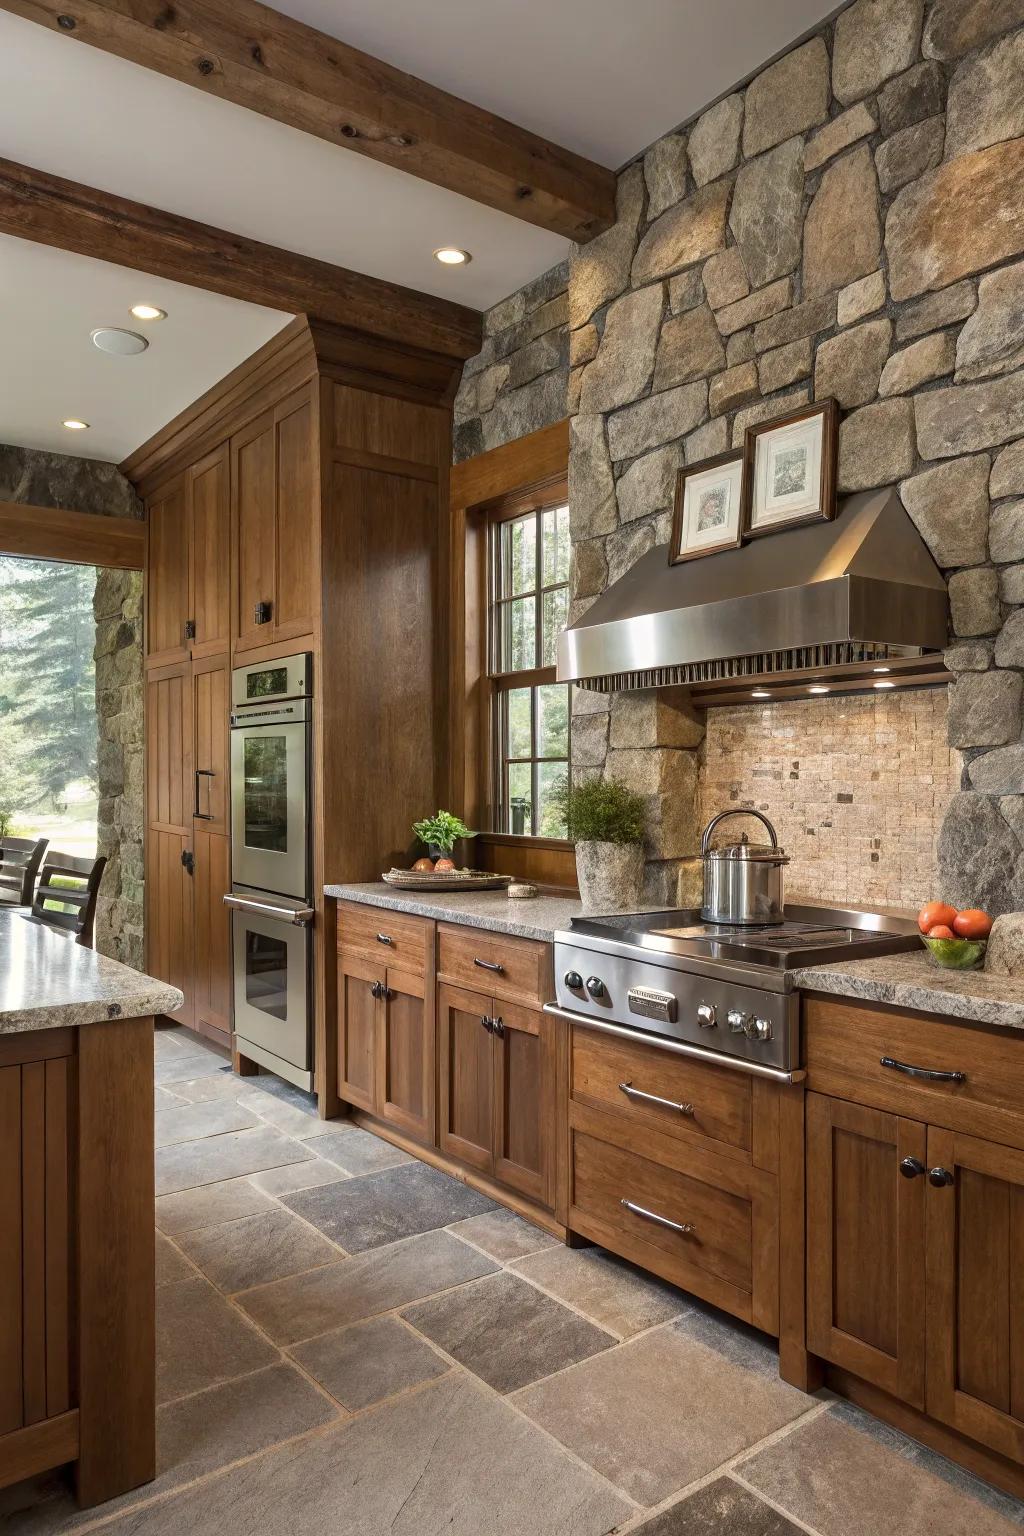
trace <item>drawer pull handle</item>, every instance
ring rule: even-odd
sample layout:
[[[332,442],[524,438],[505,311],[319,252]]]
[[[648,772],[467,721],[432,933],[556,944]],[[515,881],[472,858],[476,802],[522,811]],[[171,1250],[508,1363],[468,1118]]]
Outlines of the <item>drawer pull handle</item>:
[[[504,972],[504,968],[503,964],[479,958],[474,958],[474,964],[476,967],[500,974]]]
[[[637,1089],[633,1086],[631,1081],[625,1081],[618,1084],[619,1089],[629,1098],[659,1105],[676,1111],[685,1116],[693,1116],[695,1112],[693,1103],[687,1102],[679,1102]]]
[[[967,1081],[967,1073],[955,1070],[951,1071],[924,1068],[905,1063],[891,1057],[885,1056],[880,1059],[880,1065],[908,1076],[929,1081],[960,1084]]]
[[[625,1198],[621,1198],[620,1204],[634,1214],[653,1223],[683,1235],[692,1235],[695,1230],[693,1223],[679,1223],[643,1207]]]
[[[389,946],[393,944],[393,937],[385,933],[377,933],[376,938],[378,943]]]

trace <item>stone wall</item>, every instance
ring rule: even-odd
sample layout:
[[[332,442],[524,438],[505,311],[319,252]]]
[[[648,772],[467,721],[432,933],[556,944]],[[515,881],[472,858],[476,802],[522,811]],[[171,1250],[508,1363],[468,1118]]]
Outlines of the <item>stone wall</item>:
[[[96,626],[95,653],[99,781],[98,852],[107,857],[97,908],[96,948],[140,969],[143,963],[143,776],[142,573],[99,569],[93,603]],[[112,464],[0,444],[0,500],[124,517],[140,517],[143,510],[132,486]]]
[[[938,843],[944,897],[1001,911],[1024,908],[1024,278],[1024,2],[1011,0],[855,0],[836,20],[652,148],[619,177],[617,224],[571,257],[569,288],[573,617],[652,546],[668,539],[676,469],[741,443],[745,426],[828,394],[840,401],[839,492],[893,483],[949,581],[953,627],[948,739],[964,758],[962,788],[951,797]],[[682,859],[696,849],[698,724],[677,696],[623,693],[609,699],[576,691],[573,723],[575,772],[613,772],[639,787],[651,802],[650,893],[674,897]]]
[[[562,263],[493,307],[484,317],[484,341],[481,352],[467,362],[454,406],[454,463],[486,450],[494,448],[566,418],[569,362],[568,331],[567,264]]]

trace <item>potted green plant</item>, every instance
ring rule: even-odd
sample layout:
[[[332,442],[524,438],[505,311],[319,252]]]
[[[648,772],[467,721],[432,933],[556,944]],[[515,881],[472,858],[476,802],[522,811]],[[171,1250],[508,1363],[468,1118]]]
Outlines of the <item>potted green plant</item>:
[[[616,780],[596,778],[574,785],[565,777],[556,785],[554,799],[565,820],[569,840],[574,843],[581,900],[585,912],[635,911],[640,904],[644,866],[644,837],[645,805],[641,797]]]
[[[436,814],[414,824],[413,830],[417,837],[427,846],[430,856],[436,860],[435,869],[455,868],[451,856],[456,841],[463,838],[471,838],[478,835],[467,827],[459,817],[446,810],[439,810]]]

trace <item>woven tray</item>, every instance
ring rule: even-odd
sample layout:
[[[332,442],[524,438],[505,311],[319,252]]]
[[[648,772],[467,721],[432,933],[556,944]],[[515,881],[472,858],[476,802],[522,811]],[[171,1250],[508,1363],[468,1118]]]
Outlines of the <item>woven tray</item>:
[[[440,873],[393,868],[382,874],[382,881],[398,889],[426,891],[474,891],[493,890],[506,888],[514,882],[515,876],[471,870],[444,871]]]

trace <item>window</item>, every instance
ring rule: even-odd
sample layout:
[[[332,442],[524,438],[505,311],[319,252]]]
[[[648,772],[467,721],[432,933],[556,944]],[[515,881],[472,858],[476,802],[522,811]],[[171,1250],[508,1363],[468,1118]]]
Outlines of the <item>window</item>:
[[[565,838],[565,824],[552,800],[554,786],[569,770],[569,687],[555,681],[557,638],[568,620],[569,514],[562,484],[527,509],[496,516],[490,527],[489,671],[492,684],[493,831],[516,835]]]

